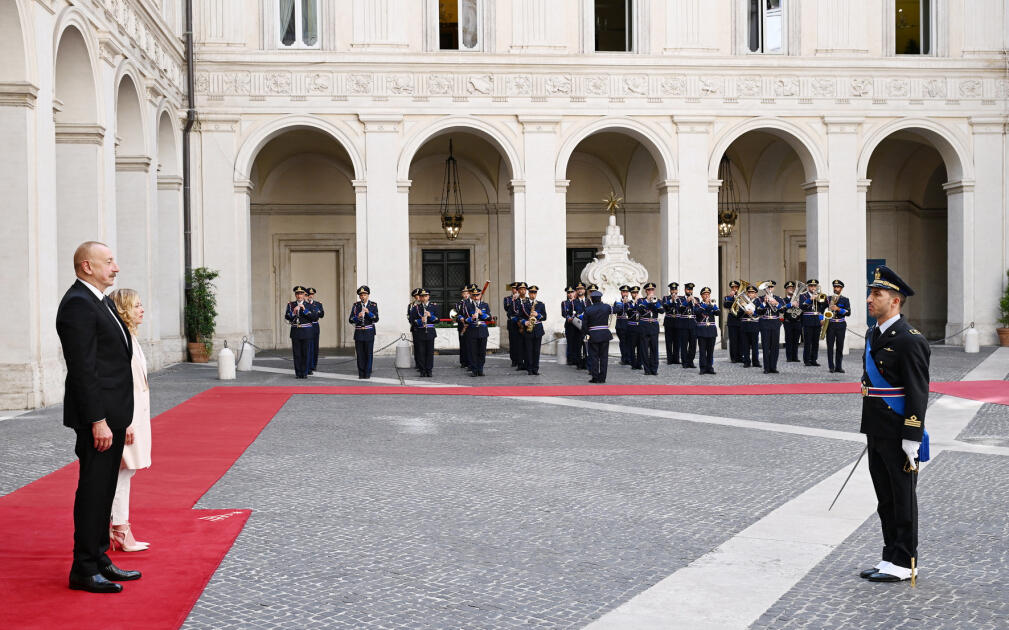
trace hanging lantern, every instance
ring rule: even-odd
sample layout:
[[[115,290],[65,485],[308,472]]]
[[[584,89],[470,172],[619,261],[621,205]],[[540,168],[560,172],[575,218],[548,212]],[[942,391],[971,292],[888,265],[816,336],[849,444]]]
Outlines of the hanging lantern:
[[[718,202],[718,233],[721,238],[730,236],[739,216],[740,206],[732,175],[731,163],[728,157],[723,155],[719,165],[718,176],[722,183],[719,189]]]
[[[442,195],[440,205],[441,226],[448,240],[455,240],[460,234],[463,222],[463,208],[457,162],[453,155],[453,148],[451,138],[449,144],[449,156],[446,160]]]

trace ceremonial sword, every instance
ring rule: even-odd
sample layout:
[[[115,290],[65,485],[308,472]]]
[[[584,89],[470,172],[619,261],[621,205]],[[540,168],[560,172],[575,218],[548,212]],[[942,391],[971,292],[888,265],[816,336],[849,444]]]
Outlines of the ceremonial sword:
[[[867,444],[861,452],[853,467],[845,480],[830,506],[827,511],[830,511],[843,491],[855,470],[858,466],[862,458],[865,454],[867,450]]]

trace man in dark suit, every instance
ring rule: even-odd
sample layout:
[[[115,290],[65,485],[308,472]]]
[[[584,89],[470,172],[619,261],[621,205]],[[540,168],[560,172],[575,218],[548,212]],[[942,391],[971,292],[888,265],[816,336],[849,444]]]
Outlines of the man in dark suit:
[[[862,571],[860,576],[874,582],[893,582],[911,579],[917,556],[918,522],[916,487],[920,448],[924,434],[924,423],[929,394],[929,371],[930,349],[923,335],[909,324],[900,313],[905,302],[914,292],[898,275],[884,265],[876,269],[867,302],[869,315],[878,323],[868,331],[863,356],[861,432],[867,435],[868,467],[878,501],[877,512],[881,521],[883,540],[881,559],[874,567]]]
[[[67,369],[64,404],[64,425],[76,431],[75,452],[80,462],[79,477],[74,506],[74,550],[68,585],[71,589],[99,593],[119,593],[123,587],[116,582],[140,579],[140,572],[118,569],[108,557],[111,510],[124,446],[128,440],[132,443],[133,392],[131,339],[111,300],[103,292],[112,286],[119,270],[111,250],[101,242],[89,241],[79,246],[74,255],[75,272],[78,279],[65,294],[57,312],[56,327],[62,346]]]
[[[591,304],[586,309],[584,314],[585,336],[587,347],[587,367],[592,377],[589,383],[605,383],[607,374],[608,350],[612,335],[608,325],[609,317],[613,311],[611,306],[602,302],[602,292],[594,291],[590,293]]]

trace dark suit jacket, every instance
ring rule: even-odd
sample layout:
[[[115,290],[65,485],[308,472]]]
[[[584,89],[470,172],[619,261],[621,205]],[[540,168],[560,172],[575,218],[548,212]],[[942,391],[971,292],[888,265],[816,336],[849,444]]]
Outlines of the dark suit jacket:
[[[903,417],[894,412],[882,398],[864,397],[862,407],[861,432],[874,437],[921,441],[928,402],[930,349],[927,340],[902,317],[882,334],[878,347],[872,347],[871,357],[884,379],[893,387],[905,387],[905,407]],[[862,384],[872,388],[872,383],[864,369],[865,351],[863,351],[863,369]],[[875,327],[869,329],[867,337],[871,340]]]
[[[57,312],[56,327],[62,346],[67,368],[64,403],[64,425],[77,430],[105,418],[110,429],[124,429],[131,424],[133,416],[132,339],[114,307],[99,300],[82,281],[77,280],[64,295]]]

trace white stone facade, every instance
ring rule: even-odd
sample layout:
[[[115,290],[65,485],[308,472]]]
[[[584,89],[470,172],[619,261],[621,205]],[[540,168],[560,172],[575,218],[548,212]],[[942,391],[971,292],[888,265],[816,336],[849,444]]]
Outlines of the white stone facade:
[[[344,316],[358,285],[368,283],[382,308],[380,345],[403,331],[410,288],[421,285],[422,252],[447,248],[468,251],[471,281],[491,280],[492,307],[499,308],[502,285],[516,279],[538,284],[551,316],[556,317],[566,278],[568,248],[596,247],[608,221],[601,201],[611,190],[626,201],[617,219],[632,254],[661,286],[672,280],[712,286],[719,294],[731,278],[844,280],[853,301],[864,295],[867,260],[886,260],[920,292],[909,304],[909,315],[933,339],[976,323],[983,343],[993,343],[997,304],[1009,265],[1009,143],[1006,138],[1009,95],[1009,8],[1003,0],[931,0],[927,54],[896,54],[902,26],[893,17],[904,0],[782,0],[779,22],[762,24],[769,41],[780,31],[780,54],[750,52],[748,0],[628,0],[627,52],[596,52],[597,0],[465,0],[473,15],[465,50],[439,50],[439,0],[319,0],[313,40],[299,20],[297,46],[284,46],[278,15],[289,6],[281,0],[195,0],[197,123],[192,136],[193,263],[220,270],[218,336],[233,343],[250,334],[261,347],[286,345],[279,313],[293,283],[316,284],[327,307],[322,345],[349,345]],[[58,301],[72,276],[69,258],[76,242],[95,237],[113,244],[124,270],[119,284],[140,289],[151,317],[142,331],[154,366],[182,358],[181,122],[184,118],[184,62],[180,37],[183,2],[176,0],[8,0],[0,4],[0,43],[9,62],[0,67],[0,185],[9,213],[4,288],[26,300],[5,303],[0,408],[58,403],[63,372],[53,322]],[[467,219],[457,242],[441,235],[437,209],[449,137],[459,161]],[[719,163],[728,155],[743,211],[730,237],[718,237]],[[864,332],[865,312],[857,308],[848,327]]]

